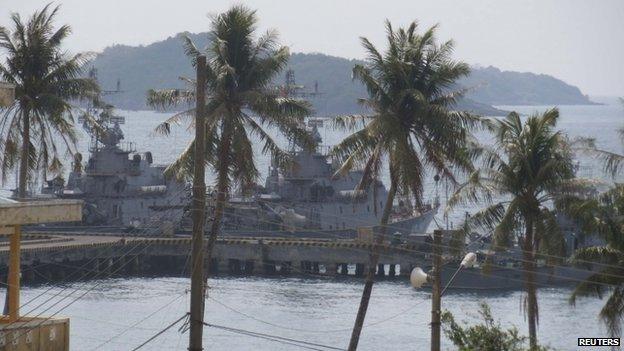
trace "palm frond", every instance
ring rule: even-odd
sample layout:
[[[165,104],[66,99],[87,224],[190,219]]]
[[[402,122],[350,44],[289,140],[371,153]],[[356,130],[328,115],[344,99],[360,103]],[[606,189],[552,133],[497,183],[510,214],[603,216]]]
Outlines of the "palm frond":
[[[5,61],[0,67],[0,77],[16,85],[16,97],[14,105],[6,109],[0,117],[0,147],[5,153],[1,162],[3,182],[9,169],[17,167],[18,159],[27,159],[26,168],[19,169],[21,174],[28,173],[31,177],[39,171],[56,173],[62,169],[62,153],[57,144],[62,143],[66,150],[66,154],[74,154],[77,140],[74,113],[80,109],[72,104],[75,100],[95,99],[100,91],[95,81],[82,77],[85,66],[95,56],[91,53],[81,53],[71,56],[60,47],[71,32],[71,28],[65,24],[55,29],[53,24],[60,8],[47,5],[42,10],[37,11],[24,22],[18,14],[11,14],[12,30],[5,27],[0,28],[0,47],[6,51]],[[27,140],[22,140],[26,122],[31,132]],[[20,192],[26,188],[22,181]]]

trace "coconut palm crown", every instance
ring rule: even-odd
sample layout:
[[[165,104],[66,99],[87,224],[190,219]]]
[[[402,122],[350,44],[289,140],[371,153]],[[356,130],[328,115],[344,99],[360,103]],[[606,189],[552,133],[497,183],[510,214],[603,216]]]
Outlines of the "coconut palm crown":
[[[460,203],[480,204],[484,202],[489,203],[488,207],[476,213],[470,220],[471,224],[493,230],[493,247],[498,250],[517,243],[522,251],[527,295],[525,305],[528,316],[530,344],[534,348],[537,344],[538,307],[535,276],[536,261],[540,253],[549,254],[541,257],[550,258],[554,255],[562,256],[564,248],[563,241],[552,206],[554,200],[563,195],[576,193],[585,190],[585,183],[574,178],[574,165],[571,149],[566,136],[555,129],[559,116],[558,109],[550,109],[543,113],[530,116],[523,122],[519,115],[513,112],[503,119],[490,121],[490,127],[495,136],[495,143],[493,147],[484,146],[482,152],[484,167],[470,174],[467,181],[459,187],[449,200],[447,210]]]
[[[271,83],[276,76],[285,66],[289,57],[288,48],[277,44],[277,35],[275,31],[270,31],[255,39],[257,20],[256,13],[243,6],[235,6],[227,11],[214,17],[209,35],[209,47],[204,51],[199,50],[188,37],[184,40],[185,51],[194,65],[198,56],[205,52],[207,60],[206,101],[204,120],[206,124],[205,151],[207,163],[216,174],[216,183],[213,218],[209,235],[205,261],[208,265],[220,226],[229,193],[232,185],[239,185],[243,190],[251,188],[259,173],[256,167],[252,135],[262,142],[261,152],[271,154],[278,167],[292,166],[292,155],[281,149],[270,132],[269,128],[288,137],[292,141],[306,148],[311,148],[315,142],[305,129],[303,118],[311,113],[309,103],[297,99],[281,96],[277,90],[272,88]],[[162,107],[189,103],[195,101],[195,80],[185,79],[191,90],[175,90],[148,91],[148,103],[153,106]],[[188,179],[192,174],[195,144],[193,140],[175,162],[166,169],[166,174]],[[172,124],[180,123],[184,118],[189,120],[192,128],[196,111],[192,108],[172,116],[156,129],[167,134]]]
[[[624,265],[624,184],[615,184],[614,187],[603,193],[586,197],[570,196],[558,200],[558,205],[568,215],[579,223],[583,232],[596,234],[604,239],[605,244],[601,246],[594,246],[578,249],[573,256],[573,260],[582,264],[593,261],[598,272],[577,286],[570,299],[570,303],[575,304],[579,296],[595,296],[602,298],[608,294],[609,296],[599,314],[600,319],[606,326],[610,334],[614,337],[620,337],[624,318]]]
[[[277,31],[271,30],[255,39],[257,17],[255,12],[242,6],[235,6],[223,14],[213,17],[208,46],[205,50],[198,49],[188,36],[183,36],[185,52],[194,65],[198,56],[204,53],[207,57],[206,155],[208,164],[216,171],[225,170],[228,176],[217,180],[229,187],[231,180],[245,186],[253,184],[259,174],[255,163],[251,138],[258,137],[262,143],[262,152],[271,153],[281,167],[292,161],[291,155],[279,146],[270,130],[283,134],[300,145],[312,147],[313,141],[304,128],[303,118],[312,112],[309,102],[280,95],[277,89],[272,89],[272,81],[286,65],[289,57],[288,47],[278,45]],[[174,106],[189,106],[195,100],[195,80],[188,78],[181,78],[187,85],[189,89],[149,90],[147,103],[153,107],[162,109]],[[176,161],[167,168],[166,173],[181,178],[192,177],[194,142],[193,140]],[[169,134],[171,126],[187,121],[192,128],[194,121],[194,108],[189,108],[172,116],[155,129],[162,134]]]
[[[353,168],[362,168],[365,174],[358,187],[365,188],[380,177],[380,167],[387,156],[391,183],[395,185],[398,193],[411,196],[418,204],[422,203],[425,171],[431,170],[455,182],[454,168],[461,170],[471,170],[472,164],[466,146],[470,136],[467,129],[478,123],[478,118],[468,113],[452,110],[458,100],[463,94],[464,90],[454,90],[456,81],[469,73],[469,66],[465,63],[452,60],[453,42],[448,41],[438,46],[435,36],[436,26],[430,28],[422,34],[417,34],[417,25],[414,21],[408,28],[395,30],[388,21],[386,25],[388,48],[382,55],[367,38],[360,38],[367,53],[367,62],[363,65],[356,65],[353,69],[353,78],[363,83],[370,97],[359,99],[359,103],[370,111],[371,115],[343,116],[336,118],[336,126],[348,129],[364,126],[346,138],[331,151],[341,166],[336,175],[341,175]]]
[[[51,8],[49,4],[40,11],[35,12],[25,23],[17,12],[11,15],[13,28],[0,27],[0,49],[6,53],[5,61],[0,64],[0,79],[15,85],[15,103],[0,111],[0,164],[3,180],[6,180],[8,172],[19,164],[19,197],[26,196],[26,184],[33,171],[39,169],[56,173],[61,171],[63,155],[58,145],[59,141],[71,155],[75,152],[76,134],[74,126],[74,114],[78,111],[72,102],[83,99],[93,98],[99,91],[97,84],[94,80],[81,77],[85,65],[91,57],[88,53],[70,56],[60,47],[72,30],[67,24],[54,29],[54,20],[60,7]]]
[[[366,64],[353,67],[353,78],[363,83],[369,96],[358,101],[371,113],[367,116],[359,115],[337,117],[335,123],[338,127],[352,131],[360,127],[332,149],[331,153],[340,166],[336,173],[337,178],[355,168],[363,169],[363,176],[358,185],[359,190],[367,189],[380,180],[382,168],[387,161],[390,178],[390,187],[380,220],[381,232],[377,237],[378,242],[383,240],[395,195],[399,194],[411,199],[418,205],[423,204],[423,187],[427,172],[434,172],[455,183],[456,171],[468,171],[472,170],[471,155],[466,146],[470,138],[468,128],[478,123],[478,118],[468,113],[452,110],[463,91],[455,89],[457,80],[469,73],[469,65],[452,59],[453,44],[451,40],[438,45],[435,37],[436,25],[421,34],[417,32],[417,25],[414,21],[406,28],[395,29],[386,21],[387,48],[382,54],[367,38],[360,38],[367,54]],[[371,259],[365,287],[349,349],[356,349],[371,290],[378,257],[374,254]]]
[[[579,296],[596,296],[602,299],[608,292],[609,296],[599,314],[600,319],[606,326],[610,334],[614,337],[620,337],[624,318],[624,184],[620,182],[624,163],[624,155],[616,152],[604,150],[597,148],[593,139],[580,139],[581,150],[597,156],[603,161],[604,170],[611,175],[614,181],[613,186],[603,193],[591,193],[579,195],[569,195],[558,199],[558,205],[570,218],[574,218],[581,228],[583,234],[597,235],[604,240],[604,245],[581,248],[576,251],[573,259],[580,263],[592,262],[599,271],[577,286],[570,299],[570,304],[575,304]],[[618,133],[624,147],[624,128],[619,128]],[[624,99],[620,98],[620,101],[624,107]]]

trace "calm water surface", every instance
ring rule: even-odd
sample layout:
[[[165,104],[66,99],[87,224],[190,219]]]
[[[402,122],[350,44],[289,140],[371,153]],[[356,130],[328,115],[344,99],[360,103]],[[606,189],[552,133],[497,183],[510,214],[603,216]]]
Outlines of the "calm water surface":
[[[225,277],[211,280],[212,289],[207,303],[205,319],[208,323],[244,329],[346,348],[361,294],[362,281],[351,279],[343,280],[298,278],[278,279],[251,277],[237,278]],[[47,293],[22,308],[25,312],[39,305],[48,296],[59,296],[37,310],[41,311],[65,296],[69,296],[43,314],[48,316],[86,292],[85,296],[66,308],[59,315],[71,317],[71,336],[72,350],[127,350],[137,346],[181,316],[188,310],[189,296],[185,291],[189,286],[188,278],[159,278],[112,279],[71,284],[48,291],[48,287],[27,288],[23,290],[23,303],[42,293]],[[375,285],[367,317],[367,324],[374,324],[364,329],[360,344],[360,350],[428,350],[430,308],[429,291],[416,291],[403,281],[382,281]],[[567,303],[570,289],[539,289],[540,317],[539,337],[541,341],[560,350],[574,350],[579,336],[605,336],[604,332],[596,317],[602,302],[594,299],[583,299],[573,308]],[[483,293],[450,291],[443,301],[443,307],[454,313],[458,321],[475,321],[479,302],[485,300],[490,304],[493,313],[503,326],[517,325],[524,334],[526,329],[521,308],[523,294],[519,292],[493,292]],[[231,333],[206,327],[205,332],[205,348],[212,350],[294,350],[292,346]],[[181,334],[175,326],[147,346],[145,350],[185,350],[189,334]],[[448,341],[444,340],[445,349],[452,349]]]

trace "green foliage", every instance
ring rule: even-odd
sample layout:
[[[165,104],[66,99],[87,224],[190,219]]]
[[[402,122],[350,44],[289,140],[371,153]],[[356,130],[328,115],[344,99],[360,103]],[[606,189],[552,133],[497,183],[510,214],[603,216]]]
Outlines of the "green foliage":
[[[611,334],[616,337],[620,337],[624,318],[624,184],[615,184],[613,188],[601,194],[582,197],[571,196],[560,199],[558,205],[572,218],[576,219],[585,233],[594,233],[600,235],[606,242],[605,246],[588,247],[577,250],[573,259],[580,263],[584,263],[588,261],[598,263],[599,272],[593,275],[576,287],[570,298],[570,303],[575,304],[578,298],[584,296],[596,296],[602,299],[607,293],[611,293],[598,315]]]
[[[183,36],[184,51],[194,66],[200,53],[207,56],[206,151],[207,162],[216,172],[225,172],[217,179],[225,189],[234,181],[244,189],[249,188],[258,176],[250,136],[255,135],[262,141],[262,152],[270,153],[279,166],[286,166],[291,161],[291,155],[281,149],[267,130],[273,127],[300,145],[311,148],[313,141],[304,128],[303,118],[311,113],[310,106],[307,102],[291,98],[281,97],[278,92],[271,88],[271,82],[286,65],[289,57],[288,47],[277,45],[277,33],[270,30],[256,38],[257,13],[242,6],[236,6],[213,18],[207,48],[200,50],[190,37]],[[181,78],[186,87],[182,89],[149,90],[147,102],[152,106],[161,109],[173,106],[183,106],[183,111],[172,116],[158,127],[157,131],[168,135],[171,125],[185,122],[194,123],[195,110],[191,106],[195,100],[195,79]],[[195,146],[193,141],[174,163],[167,168],[167,174],[183,178],[192,176]]]
[[[336,172],[335,177],[343,176],[354,168],[362,169],[362,178],[357,186],[358,190],[373,188],[373,197],[376,197],[376,188],[383,164],[387,162],[390,175],[390,186],[381,218],[381,232],[376,242],[383,241],[394,198],[397,193],[413,200],[417,206],[422,205],[425,172],[431,170],[454,182],[456,172],[472,170],[472,161],[466,145],[471,135],[469,130],[479,122],[479,118],[468,113],[453,110],[463,91],[454,89],[455,81],[469,73],[469,65],[452,59],[453,42],[438,44],[435,38],[436,26],[432,27],[422,33],[418,33],[416,22],[412,22],[407,28],[394,29],[388,20],[386,26],[387,48],[381,53],[367,38],[360,38],[368,57],[364,64],[355,64],[352,76],[366,87],[368,97],[357,100],[369,115],[338,116],[335,120],[335,126],[354,132],[333,148],[331,153],[339,167]],[[349,348],[356,346],[364,318],[357,318]],[[358,316],[363,316],[370,298],[371,289],[364,288]],[[370,266],[376,267],[378,258],[378,253],[371,255]],[[372,284],[372,276],[366,283]]]
[[[28,160],[22,163],[20,173],[40,169],[60,174],[63,156],[58,144],[62,145],[72,155],[75,151],[76,138],[74,113],[77,107],[71,103],[76,100],[90,99],[97,95],[100,90],[92,79],[81,78],[85,65],[92,56],[85,54],[77,54],[70,57],[62,48],[62,43],[70,33],[70,26],[64,25],[55,30],[53,23],[59,7],[51,9],[48,4],[40,11],[35,12],[25,23],[17,13],[11,14],[12,28],[0,27],[0,48],[4,53],[5,61],[0,64],[0,78],[15,85],[15,104],[0,110],[0,164],[3,181],[6,177],[8,172],[16,166],[18,160]],[[23,133],[27,126],[30,133]]]
[[[355,115],[337,117],[335,123],[337,127],[352,130],[360,128],[332,149],[332,154],[340,165],[336,175],[341,175],[354,168],[363,168],[363,176],[357,188],[365,189],[379,179],[381,162],[388,161],[391,183],[401,195],[409,195],[419,206],[422,202],[424,175],[428,169],[455,183],[455,172],[472,170],[471,158],[466,146],[471,136],[469,130],[480,122],[479,118],[468,113],[453,111],[458,99],[463,94],[463,90],[453,90],[456,81],[469,73],[469,65],[452,59],[453,42],[449,41],[441,44],[436,43],[435,36],[436,26],[419,35],[417,25],[414,21],[408,28],[395,29],[387,22],[387,49],[380,53],[368,39],[362,37],[361,42],[367,53],[366,64],[357,64],[353,69],[353,77],[365,85],[369,97],[358,100],[371,116]]]
[[[579,88],[566,83],[549,75],[524,72],[503,71],[491,66],[482,68],[473,69],[473,73],[461,81],[462,86],[473,88],[467,96],[475,100],[494,105],[565,105],[588,104],[592,103],[587,96],[582,94]]]
[[[467,181],[459,187],[449,200],[447,211],[459,204],[471,203],[477,205],[488,202],[490,206],[478,212],[470,218],[470,225],[493,230],[495,248],[508,247],[516,242],[523,243],[524,235],[521,231],[530,219],[533,229],[539,229],[530,243],[531,250],[554,254],[560,250],[561,241],[548,236],[560,236],[553,213],[547,206],[549,202],[564,194],[574,194],[587,188],[586,184],[574,178],[574,165],[570,148],[565,137],[555,129],[559,114],[557,109],[551,109],[540,115],[533,115],[523,123],[518,114],[512,113],[502,120],[490,120],[490,129],[496,137],[496,145],[492,148],[483,145],[479,151],[484,166],[470,174]],[[494,199],[502,197],[506,200],[494,203]]]
[[[559,117],[558,109],[551,109],[540,115],[531,116],[523,122],[517,113],[512,112],[505,119],[489,121],[489,127],[495,138],[496,142],[493,148],[482,146],[478,150],[483,162],[483,167],[473,172],[448,201],[447,211],[461,203],[472,203],[476,205],[488,203],[488,207],[478,212],[470,218],[470,224],[493,231],[493,245],[496,250],[507,248],[517,243],[522,251],[527,293],[526,305],[531,342],[536,343],[536,327],[538,320],[538,306],[534,272],[537,258],[542,254],[553,255],[561,255],[564,248],[562,236],[553,211],[549,206],[551,202],[565,195],[581,193],[587,191],[587,183],[574,178],[574,166],[571,149],[565,136],[555,128]],[[505,199],[494,204],[494,199]]]
[[[596,296],[602,299],[606,292],[610,294],[599,314],[600,319],[605,325],[612,336],[617,337],[621,335],[624,318],[624,184],[615,182],[612,188],[601,194],[590,192],[578,195],[570,195],[559,198],[556,205],[570,217],[575,219],[585,234],[597,234],[605,240],[606,246],[587,247],[577,250],[573,258],[577,261],[584,263],[588,261],[599,263],[595,266],[600,271],[593,275],[576,287],[570,298],[570,303],[575,304],[578,298],[584,296]],[[619,175],[624,167],[624,155],[613,152],[602,150],[597,148],[593,139],[582,139],[575,140],[576,148],[596,155],[602,159],[605,171],[609,172],[615,178]],[[619,128],[620,140],[624,143],[624,128]],[[624,107],[624,99],[620,99]]]
[[[441,317],[443,330],[447,338],[449,338],[459,351],[523,351],[528,350],[527,343],[528,338],[519,334],[518,328],[514,327],[506,329],[502,328],[499,322],[494,320],[489,307],[485,302],[481,302],[479,311],[478,312],[483,322],[475,325],[461,325],[455,321],[454,316],[448,311],[444,311]],[[548,348],[539,346],[531,351],[543,351],[548,350]]]

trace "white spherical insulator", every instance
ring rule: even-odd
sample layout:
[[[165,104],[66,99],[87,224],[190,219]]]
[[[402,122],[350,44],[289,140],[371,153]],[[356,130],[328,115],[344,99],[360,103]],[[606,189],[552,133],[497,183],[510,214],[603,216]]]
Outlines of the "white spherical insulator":
[[[419,288],[428,281],[428,274],[423,271],[420,267],[415,267],[411,272],[410,276],[410,280],[411,284],[414,288]]]
[[[466,254],[461,263],[461,267],[465,268],[469,268],[473,266],[476,262],[477,256],[475,253],[471,252],[467,254]]]

